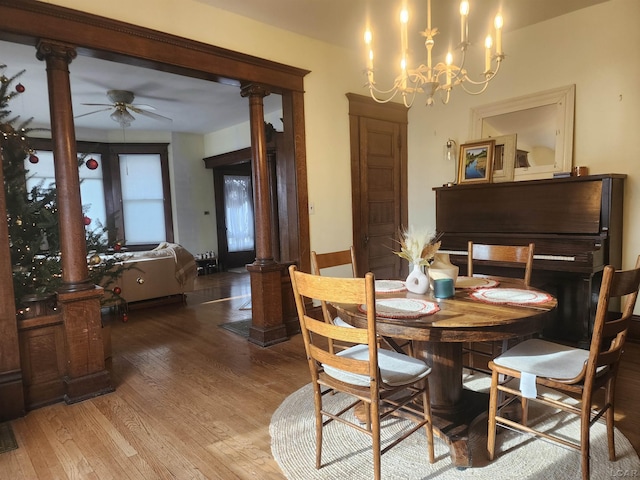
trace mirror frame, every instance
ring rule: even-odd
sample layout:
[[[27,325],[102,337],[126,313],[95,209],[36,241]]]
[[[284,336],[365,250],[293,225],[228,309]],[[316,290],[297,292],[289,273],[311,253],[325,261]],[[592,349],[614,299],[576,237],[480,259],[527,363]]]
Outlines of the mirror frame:
[[[554,165],[537,166],[514,169],[514,180],[527,180],[545,178],[553,178],[554,173],[568,173],[572,171],[573,160],[574,113],[575,107],[575,84],[567,86],[527,95],[497,102],[478,107],[472,109],[472,138],[484,138],[482,131],[483,119],[497,115],[515,112],[543,106],[556,105],[556,123],[555,127],[556,139]],[[517,134],[519,132],[505,132]]]

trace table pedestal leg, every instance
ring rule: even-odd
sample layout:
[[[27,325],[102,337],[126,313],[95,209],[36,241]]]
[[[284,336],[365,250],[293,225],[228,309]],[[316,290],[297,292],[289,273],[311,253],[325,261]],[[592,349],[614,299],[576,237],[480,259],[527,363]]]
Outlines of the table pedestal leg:
[[[469,440],[470,427],[474,419],[488,410],[488,395],[463,389],[462,375],[463,365],[462,343],[426,342],[414,342],[414,355],[425,360],[432,368],[429,383],[434,432],[449,445],[453,465],[460,468],[471,467],[472,461]]]

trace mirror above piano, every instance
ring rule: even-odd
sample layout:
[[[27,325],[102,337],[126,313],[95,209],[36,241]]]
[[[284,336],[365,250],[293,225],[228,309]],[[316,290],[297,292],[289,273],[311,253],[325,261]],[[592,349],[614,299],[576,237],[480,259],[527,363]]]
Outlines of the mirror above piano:
[[[569,173],[572,168],[574,122],[575,84],[559,88],[505,100],[472,109],[472,138],[479,139],[501,137],[515,134],[517,139],[515,154],[513,159],[504,159],[504,161],[514,161],[513,176],[514,181],[551,178],[557,173]]]

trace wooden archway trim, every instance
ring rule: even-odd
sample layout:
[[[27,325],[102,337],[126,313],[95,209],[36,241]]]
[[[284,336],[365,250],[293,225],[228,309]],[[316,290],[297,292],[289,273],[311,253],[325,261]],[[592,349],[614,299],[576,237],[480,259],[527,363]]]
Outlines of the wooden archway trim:
[[[1,0],[0,5],[0,39],[35,45],[37,39],[46,39],[76,45],[78,54],[143,67],[239,86],[241,82],[258,82],[270,86],[273,93],[280,93],[284,90],[303,91],[303,78],[309,71],[142,27],[33,0]]]

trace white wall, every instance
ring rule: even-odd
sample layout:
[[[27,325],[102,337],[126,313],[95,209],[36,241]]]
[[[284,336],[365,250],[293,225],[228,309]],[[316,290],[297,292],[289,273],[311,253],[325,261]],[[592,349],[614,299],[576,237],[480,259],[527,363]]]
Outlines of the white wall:
[[[217,250],[216,220],[213,187],[213,170],[204,168],[204,137],[200,135],[174,133],[172,136],[170,166],[175,241],[194,254]]]

